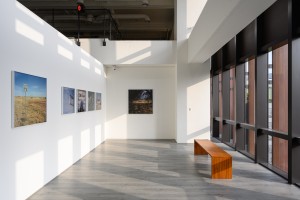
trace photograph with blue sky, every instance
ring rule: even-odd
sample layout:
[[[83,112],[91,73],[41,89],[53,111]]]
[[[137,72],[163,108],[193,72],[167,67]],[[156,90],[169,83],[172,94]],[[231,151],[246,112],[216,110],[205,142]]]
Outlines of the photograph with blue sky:
[[[44,78],[27,74],[18,72],[14,72],[14,95],[17,96],[24,96],[25,94],[24,89],[24,85],[27,84],[28,90],[27,88],[26,96],[37,97],[46,97],[47,89],[46,84],[47,86],[47,80]]]
[[[14,112],[13,117],[13,121],[14,127],[26,126],[27,125],[42,123],[47,121],[47,79],[45,78],[18,72],[13,72],[13,110]]]

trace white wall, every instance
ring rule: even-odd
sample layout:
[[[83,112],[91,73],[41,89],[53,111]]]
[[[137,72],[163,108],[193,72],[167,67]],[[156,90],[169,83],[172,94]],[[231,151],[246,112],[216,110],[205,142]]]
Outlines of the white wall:
[[[60,34],[21,5],[12,0],[4,0],[0,19],[1,33],[0,41],[1,45],[0,50],[0,83],[1,87],[0,98],[0,158],[1,162],[0,169],[0,199],[6,200],[25,199],[45,184],[86,154],[103,141],[104,136],[106,112],[106,83],[102,64],[84,52]],[[17,71],[47,78],[47,122],[18,128],[12,128],[11,97],[11,71]],[[61,115],[61,86],[73,87],[103,93],[103,110],[97,111],[66,115]]]
[[[177,66],[176,70],[177,82],[177,100],[176,109],[177,113],[176,128],[176,139],[178,143],[192,143],[195,138],[210,139],[210,73],[209,75],[210,67],[210,60],[202,64],[188,64],[188,42],[187,38],[189,29],[188,30],[187,9],[187,0],[177,0],[176,7],[177,29]]]
[[[189,37],[199,18],[199,17],[203,10],[207,2],[207,0],[188,0],[187,3],[187,23],[187,38],[189,38]]]
[[[109,139],[175,139],[175,92],[174,88],[175,84],[175,67],[144,67],[146,66],[126,67],[122,66],[113,71],[112,67],[107,69],[107,128],[106,132]],[[128,114],[128,89],[153,89],[153,114]]]
[[[81,46],[92,55],[99,60],[105,65],[121,64],[152,65],[175,65],[176,56],[176,41],[112,41],[106,40],[107,44],[106,46],[102,46],[102,39],[81,39]]]

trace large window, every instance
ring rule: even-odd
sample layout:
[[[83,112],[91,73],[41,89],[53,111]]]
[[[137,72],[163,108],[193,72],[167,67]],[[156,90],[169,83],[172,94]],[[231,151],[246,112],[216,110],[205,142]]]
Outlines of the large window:
[[[271,129],[287,133],[288,131],[288,81],[288,46],[286,45],[271,51],[268,54],[268,128]],[[268,136],[268,163],[281,170],[287,173],[288,167],[288,144],[287,140],[282,139],[270,136]]]
[[[272,51],[272,57],[272,129],[283,132],[288,133],[288,45],[285,45]],[[289,171],[288,170],[288,141],[283,139],[273,137],[272,142],[272,162],[273,166],[285,172]]]

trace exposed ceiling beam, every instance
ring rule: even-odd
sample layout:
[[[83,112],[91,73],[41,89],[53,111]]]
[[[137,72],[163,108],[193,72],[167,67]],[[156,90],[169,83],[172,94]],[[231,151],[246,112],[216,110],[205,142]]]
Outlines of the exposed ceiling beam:
[[[145,0],[84,0],[86,11],[80,15],[80,35],[89,36],[94,37],[98,35],[103,35],[104,23],[106,32],[110,30],[110,23],[113,22],[112,28],[114,33],[119,29],[120,33],[114,35],[120,39],[125,40],[129,38],[133,39],[134,35],[138,39],[150,40],[154,38],[162,38],[162,40],[167,40],[161,35],[169,35],[173,34],[172,30],[174,25],[174,0],[147,0],[149,2],[149,6],[143,7],[142,4]],[[78,32],[78,17],[76,9],[76,0],[18,0],[23,4],[47,22],[58,30],[64,33],[68,37],[73,37],[74,33]],[[109,20],[112,14],[113,21]],[[109,13],[110,10],[111,15]]]
[[[85,6],[88,10],[89,8],[98,9],[104,9],[102,8],[111,9],[174,9],[174,2],[169,0],[152,0],[148,7],[143,7],[141,3],[141,1],[103,1],[85,0]],[[69,1],[71,0],[45,0],[20,0],[20,2],[25,4],[31,9],[76,9],[76,2],[75,0]],[[126,2],[126,6],[124,6],[125,4]]]

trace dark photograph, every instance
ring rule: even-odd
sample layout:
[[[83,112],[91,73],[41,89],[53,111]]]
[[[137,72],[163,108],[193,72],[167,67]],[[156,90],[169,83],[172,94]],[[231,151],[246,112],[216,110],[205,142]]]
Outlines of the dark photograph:
[[[129,90],[129,114],[153,114],[153,94],[152,90]]]

